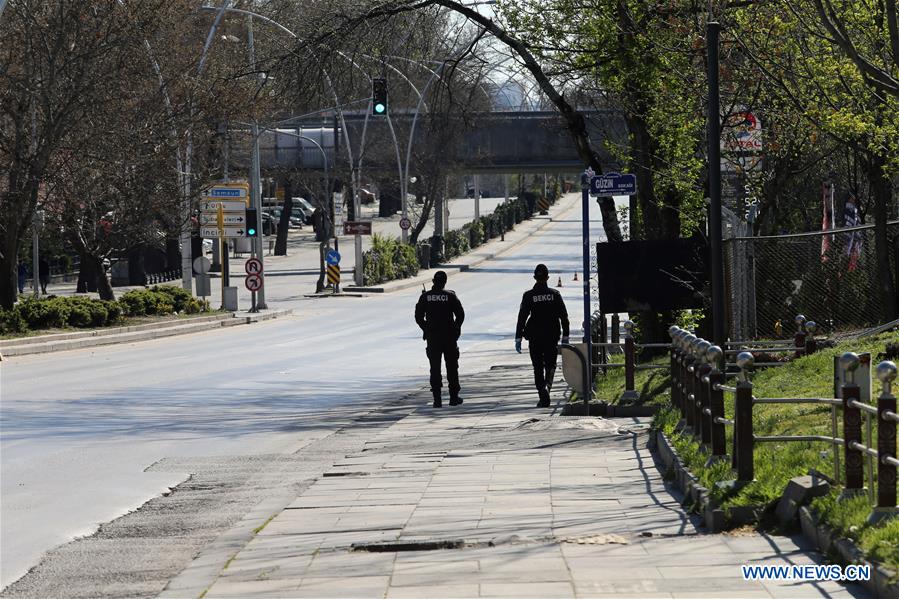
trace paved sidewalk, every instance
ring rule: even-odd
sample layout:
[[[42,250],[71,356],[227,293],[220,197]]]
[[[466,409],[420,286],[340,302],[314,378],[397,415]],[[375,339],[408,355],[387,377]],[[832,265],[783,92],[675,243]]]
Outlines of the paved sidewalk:
[[[732,597],[864,596],[862,589],[830,583],[744,582],[740,572],[740,564],[807,564],[820,559],[791,538],[752,534],[737,536],[703,534],[666,485],[646,448],[647,422],[634,419],[562,418],[557,407],[538,410],[526,369],[502,368],[465,378],[463,406],[432,409],[426,389],[416,400],[422,406],[376,435],[358,452],[346,456],[285,509],[266,519],[256,514],[258,532],[244,543],[227,534],[204,551],[161,595],[165,597],[270,597]]]

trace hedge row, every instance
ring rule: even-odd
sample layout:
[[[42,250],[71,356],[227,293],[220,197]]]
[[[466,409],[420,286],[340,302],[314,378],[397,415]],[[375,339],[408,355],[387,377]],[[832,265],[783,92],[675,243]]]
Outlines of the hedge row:
[[[0,309],[0,334],[24,333],[28,331],[55,328],[91,328],[114,325],[120,322],[124,316],[139,316],[151,314],[196,313],[207,307],[184,289],[170,286],[157,286],[150,289],[128,291],[117,301],[100,300],[91,298],[50,296],[42,298],[29,297],[17,303],[12,310]]]
[[[402,243],[399,239],[375,234],[372,237],[372,248],[363,253],[363,280],[365,285],[378,284],[392,280],[405,278],[416,275],[419,269],[419,263],[415,247],[411,245]]]

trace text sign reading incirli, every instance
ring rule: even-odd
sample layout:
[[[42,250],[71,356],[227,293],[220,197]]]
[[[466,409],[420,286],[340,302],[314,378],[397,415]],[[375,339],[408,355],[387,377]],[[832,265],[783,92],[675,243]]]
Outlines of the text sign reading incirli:
[[[636,179],[635,175],[631,174],[608,173],[604,175],[597,175],[590,178],[590,194],[600,196],[629,195],[635,195],[637,192]]]
[[[248,275],[251,275],[261,273],[263,269],[263,264],[259,259],[255,258],[251,258],[246,261],[245,266],[245,270]]]
[[[245,281],[245,285],[248,290],[252,292],[259,291],[262,286],[262,278],[260,274],[251,274],[246,277]]]
[[[331,265],[335,265],[339,264],[341,256],[337,251],[332,249],[327,253],[326,260],[327,264]]]

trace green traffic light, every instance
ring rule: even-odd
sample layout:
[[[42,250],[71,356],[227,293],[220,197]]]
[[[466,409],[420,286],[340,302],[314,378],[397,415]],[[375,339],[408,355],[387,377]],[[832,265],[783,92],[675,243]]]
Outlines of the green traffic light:
[[[374,109],[376,113],[380,114],[384,113],[386,109],[385,105],[381,103],[377,103],[376,105],[375,103]]]
[[[255,236],[256,232],[255,228],[249,228],[248,230],[248,234],[251,236]]]

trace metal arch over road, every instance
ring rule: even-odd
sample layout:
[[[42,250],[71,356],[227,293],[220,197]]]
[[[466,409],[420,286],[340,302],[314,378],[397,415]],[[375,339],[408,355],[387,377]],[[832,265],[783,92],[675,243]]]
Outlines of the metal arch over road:
[[[446,160],[453,163],[454,169],[468,173],[503,173],[527,170],[541,172],[571,172],[583,169],[583,161],[578,155],[569,132],[557,112],[502,112],[476,113],[458,121],[463,131],[456,146],[445,153]],[[605,167],[614,168],[620,165],[607,150],[609,146],[624,146],[627,142],[626,126],[622,114],[612,111],[583,111],[594,149]],[[284,145],[283,138],[273,133],[263,135],[261,141],[261,160],[263,168],[322,169],[321,157],[305,150],[304,142]],[[386,148],[393,146],[385,119],[369,118],[367,135],[369,148],[366,155],[369,169],[395,170],[395,158]],[[365,116],[363,112],[344,112],[350,142],[357,148],[361,139]],[[324,112],[322,117],[301,121],[291,127],[280,127],[285,130],[321,130],[334,127],[332,117]],[[390,113],[394,124],[400,134],[409,130],[414,113],[394,110]],[[416,128],[415,144],[427,143],[427,125]],[[426,120],[430,115],[419,115],[419,120]],[[333,135],[326,136],[332,141],[331,151],[333,156]],[[384,145],[385,151],[380,151],[377,145]]]

